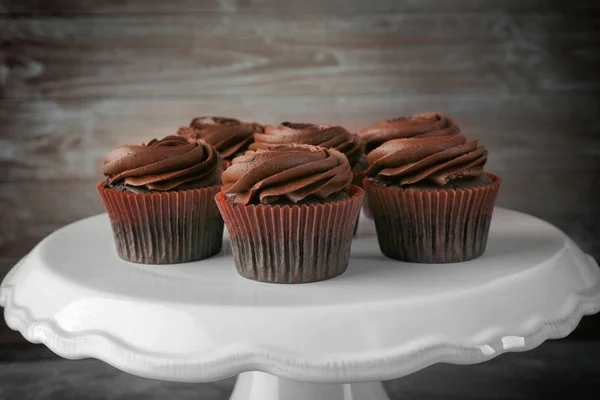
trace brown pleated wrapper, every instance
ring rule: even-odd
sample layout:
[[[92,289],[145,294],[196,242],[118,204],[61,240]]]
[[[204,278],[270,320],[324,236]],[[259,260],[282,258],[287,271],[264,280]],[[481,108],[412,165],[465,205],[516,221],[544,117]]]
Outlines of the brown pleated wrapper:
[[[481,256],[485,251],[493,210],[502,179],[487,172],[493,183],[476,188],[427,190],[410,188],[393,188],[376,185],[369,179],[365,179],[364,183],[370,207],[373,213],[380,249],[385,256],[404,261],[418,263],[449,263],[467,261]]]
[[[109,216],[118,255],[124,260],[136,263],[149,264],[171,264],[189,262],[207,258],[218,253],[221,249],[224,224],[213,197],[221,190],[219,185],[204,188],[139,194],[122,192],[103,187],[105,182],[99,182],[97,189]]]
[[[238,273],[245,278],[263,282],[292,284],[314,282],[332,278],[343,273],[347,268],[355,223],[365,193],[359,186],[351,185],[349,191],[350,199],[322,204],[294,206],[264,205],[246,205],[230,202],[222,191],[215,198],[228,230],[234,259]]]

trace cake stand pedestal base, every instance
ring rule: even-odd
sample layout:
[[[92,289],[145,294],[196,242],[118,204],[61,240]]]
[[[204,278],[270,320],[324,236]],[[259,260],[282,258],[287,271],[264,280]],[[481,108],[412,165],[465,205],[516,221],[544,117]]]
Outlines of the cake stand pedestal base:
[[[346,384],[328,384],[299,382],[260,372],[247,372],[239,375],[230,400],[304,400],[308,399],[315,400],[389,400],[381,382],[370,382]]]

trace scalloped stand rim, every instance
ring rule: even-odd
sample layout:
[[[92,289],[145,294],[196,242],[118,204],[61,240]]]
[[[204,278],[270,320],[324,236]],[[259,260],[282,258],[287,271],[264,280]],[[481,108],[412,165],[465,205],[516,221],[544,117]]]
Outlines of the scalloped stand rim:
[[[363,217],[352,250],[353,259],[346,273],[329,281],[292,287],[253,282],[237,276],[227,248],[215,258],[178,266],[142,267],[124,262],[116,256],[106,215],[95,216],[63,228],[45,239],[10,271],[0,287],[0,299],[8,325],[30,341],[43,343],[62,357],[74,359],[94,356],[128,373],[155,379],[188,382],[205,382],[240,374],[232,400],[294,400],[309,397],[318,400],[387,400],[379,381],[401,377],[438,362],[465,364],[483,362],[505,352],[530,350],[548,339],[564,337],[576,327],[582,316],[600,311],[600,271],[597,264],[560,231],[537,218],[497,208],[490,233],[489,249],[480,260],[442,266],[402,264],[377,255],[373,223]],[[155,314],[163,312],[164,320],[157,329]],[[336,325],[322,323],[336,317]],[[310,339],[298,342],[296,334]],[[435,314],[438,307],[443,307],[444,314]],[[84,269],[77,260],[87,262]],[[516,254],[506,254],[507,247]]]

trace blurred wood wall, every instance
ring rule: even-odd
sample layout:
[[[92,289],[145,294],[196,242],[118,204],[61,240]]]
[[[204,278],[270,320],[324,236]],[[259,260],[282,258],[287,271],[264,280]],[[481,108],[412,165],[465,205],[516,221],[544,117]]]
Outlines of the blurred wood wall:
[[[223,115],[273,124],[284,120],[340,124],[356,131],[364,124],[417,112],[438,111],[454,116],[467,137],[478,137],[490,150],[489,170],[504,177],[499,204],[541,217],[563,229],[588,252],[600,259],[600,2],[592,0],[551,1],[533,0],[409,0],[320,0],[290,1],[268,0],[151,1],[133,0],[11,0],[0,2],[0,278],[44,236],[67,223],[104,211],[93,186],[101,177],[100,168],[104,154],[116,146],[170,134],[197,115]],[[0,324],[0,339],[10,337]]]

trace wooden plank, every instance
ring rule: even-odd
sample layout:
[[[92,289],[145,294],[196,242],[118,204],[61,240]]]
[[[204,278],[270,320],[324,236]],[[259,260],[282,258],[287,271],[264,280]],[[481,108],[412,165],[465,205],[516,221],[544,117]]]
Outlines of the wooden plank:
[[[4,21],[2,28],[5,76],[3,93],[5,98],[142,97],[150,98],[181,96],[259,95],[397,93],[484,93],[492,95],[542,90],[594,90],[600,88],[597,71],[600,64],[599,39],[600,27],[594,14],[562,14],[549,12],[532,14],[513,14],[501,12],[470,13],[449,13],[375,14],[340,16],[287,14],[275,17],[259,14],[222,16],[217,14],[110,16],[70,18],[26,18]]]
[[[0,349],[2,349],[2,346],[10,345],[10,346],[26,344],[29,343],[23,338],[21,334],[12,330],[7,326],[5,321],[3,317],[2,309],[0,307]],[[9,270],[16,264],[17,260],[4,260],[0,259],[0,282],[2,282]],[[3,238],[0,235],[0,244]],[[2,398],[1,393],[1,388],[0,391],[0,398]],[[0,232],[4,232],[1,229]],[[2,252],[0,249],[0,255]],[[1,243],[0,246],[1,249]]]
[[[69,223],[104,211],[100,198],[96,192],[95,185],[100,179],[94,179],[87,181],[47,181],[16,183],[8,183],[3,185],[6,190],[0,191],[0,202],[5,210],[14,210],[6,212],[0,220],[0,260],[6,260],[9,265],[24,256],[42,239],[57,229]]]
[[[526,400],[566,399],[591,400],[597,398],[597,389],[600,379],[598,372],[600,365],[597,355],[600,350],[600,342],[585,342],[575,343],[562,340],[547,342],[532,351],[506,354],[482,364],[466,365],[437,364],[405,377],[384,382],[385,388],[391,400],[407,399],[432,400],[496,400],[501,399]],[[7,399],[50,400],[102,398],[100,399],[120,399],[141,398],[148,400],[171,398],[178,399],[223,400],[229,398],[235,383],[235,377],[209,383],[199,384],[173,383],[135,377],[97,360],[70,361],[55,357],[48,351],[36,347],[27,350],[13,351],[0,352],[0,377],[0,396]],[[32,358],[31,354],[40,356],[41,361],[27,361]]]
[[[7,274],[10,269],[16,264],[16,261],[12,260],[4,260],[0,259],[0,282],[2,281]]]
[[[596,315],[587,316],[582,319],[574,332],[565,338],[564,340],[569,341],[595,341],[599,340],[600,336],[600,314],[594,314]]]
[[[596,116],[600,107],[597,93],[583,94],[577,93],[570,96],[551,94],[504,97],[472,96],[366,96],[339,96],[325,97],[303,96],[230,96],[184,99],[136,99],[8,101],[0,102],[0,129],[3,133],[0,164],[6,172],[0,178],[0,182],[45,179],[60,180],[98,178],[104,155],[114,147],[127,143],[137,143],[174,133],[178,127],[187,124],[192,117],[199,115],[225,115],[268,123],[277,123],[284,120],[339,124],[356,131],[362,126],[377,121],[418,112],[436,110],[453,116],[468,137],[479,137],[491,152],[489,168],[500,173],[517,173],[551,185],[555,177],[577,181],[583,175],[596,172],[598,168],[600,121]]]
[[[50,350],[45,346],[41,344],[31,344],[29,341],[21,344],[12,344],[0,345],[0,363],[2,363],[6,366],[10,362],[38,362],[46,360],[60,360],[61,358]]]
[[[347,13],[386,12],[400,11],[405,12],[426,11],[432,13],[463,11],[484,11],[498,9],[518,11],[543,10],[550,8],[554,10],[581,10],[598,9],[598,3],[593,0],[579,0],[564,2],[545,0],[488,0],[484,2],[476,0],[410,0],[406,1],[380,0],[363,1],[359,0],[307,0],[300,2],[269,0],[174,0],[167,2],[159,0],[55,0],[51,1],[29,0],[7,0],[5,6],[0,8],[0,13],[9,14],[43,14],[132,14],[197,13],[218,11],[224,13],[249,12],[274,13],[278,12],[301,13],[311,13],[322,12],[341,14]]]
[[[12,330],[7,326],[3,319],[0,318],[0,346],[4,346],[8,345],[12,346],[19,345],[29,345],[29,342],[26,341],[20,333]],[[0,393],[1,395],[1,388]]]

